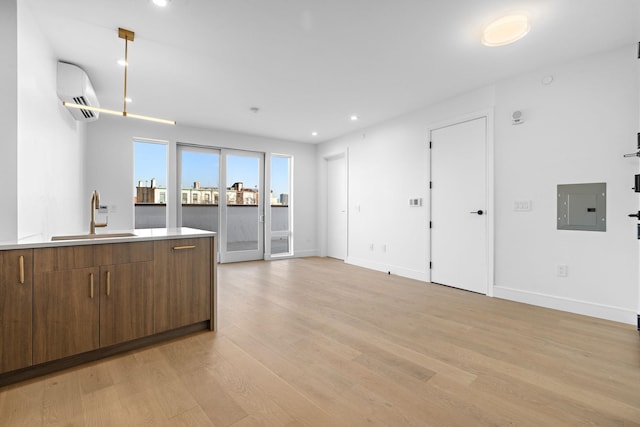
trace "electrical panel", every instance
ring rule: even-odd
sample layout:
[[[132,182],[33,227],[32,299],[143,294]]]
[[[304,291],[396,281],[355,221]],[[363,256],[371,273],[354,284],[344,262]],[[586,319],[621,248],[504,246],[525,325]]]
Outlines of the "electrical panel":
[[[562,230],[601,231],[606,231],[606,183],[588,183],[584,184],[566,184],[557,186],[557,229]]]

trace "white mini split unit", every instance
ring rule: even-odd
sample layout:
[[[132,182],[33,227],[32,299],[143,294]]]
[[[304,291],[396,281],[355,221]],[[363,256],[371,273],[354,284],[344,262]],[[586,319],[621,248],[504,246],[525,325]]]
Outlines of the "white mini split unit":
[[[85,105],[92,107],[100,107],[95,91],[86,72],[79,67],[75,65],[63,62],[58,62],[57,69],[57,94],[61,101],[71,103]],[[80,108],[66,108],[75,120],[87,122],[98,120],[99,112]]]

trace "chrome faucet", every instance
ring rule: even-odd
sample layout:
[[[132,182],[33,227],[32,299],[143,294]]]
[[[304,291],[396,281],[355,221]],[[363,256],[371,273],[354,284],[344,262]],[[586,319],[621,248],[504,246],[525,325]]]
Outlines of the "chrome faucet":
[[[96,234],[95,230],[97,226],[98,227],[105,227],[109,224],[105,223],[95,223],[95,210],[99,209],[99,205],[100,203],[99,199],[100,197],[98,191],[94,190],[92,194],[91,200],[90,215],[90,227],[89,234]]]

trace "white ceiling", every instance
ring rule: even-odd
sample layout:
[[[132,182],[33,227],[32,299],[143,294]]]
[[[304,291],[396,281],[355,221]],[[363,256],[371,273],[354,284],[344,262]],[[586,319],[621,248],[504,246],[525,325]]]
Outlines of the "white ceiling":
[[[637,0],[172,0],[168,8],[160,9],[149,0],[20,0],[18,11],[32,14],[60,59],[81,66],[89,75],[103,107],[117,109],[122,105],[123,70],[115,61],[124,56],[124,41],[117,36],[118,26],[134,30],[137,38],[129,47],[129,72],[128,93],[134,102],[127,108],[131,112],[178,120],[178,124],[223,129],[302,142],[321,142],[517,74],[565,60],[636,43],[640,24]],[[524,39],[507,47],[489,48],[479,44],[481,28],[492,19],[514,10],[529,12],[533,28]],[[361,119],[354,123],[348,117],[354,113]],[[258,114],[250,112],[251,107],[260,107]]]

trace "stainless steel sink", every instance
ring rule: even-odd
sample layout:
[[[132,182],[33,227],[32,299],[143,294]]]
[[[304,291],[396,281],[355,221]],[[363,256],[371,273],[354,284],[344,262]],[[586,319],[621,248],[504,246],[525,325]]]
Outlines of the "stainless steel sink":
[[[94,234],[68,235],[66,236],[54,236],[50,239],[53,241],[64,240],[81,240],[98,239],[109,238],[128,237],[132,237],[136,235],[133,233],[126,232],[122,233],[116,233]]]

